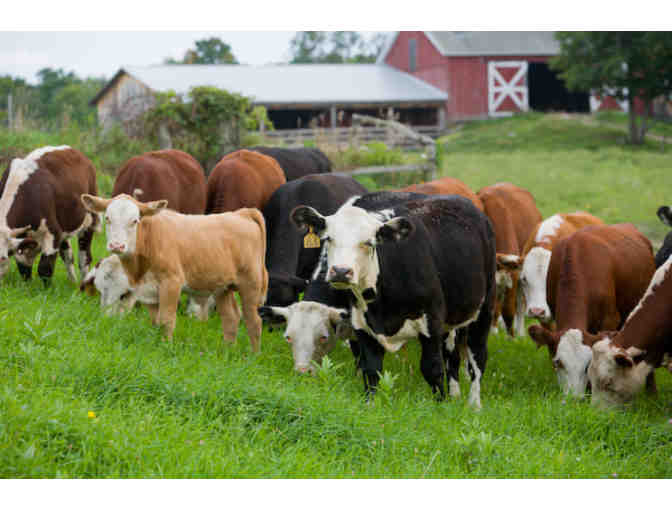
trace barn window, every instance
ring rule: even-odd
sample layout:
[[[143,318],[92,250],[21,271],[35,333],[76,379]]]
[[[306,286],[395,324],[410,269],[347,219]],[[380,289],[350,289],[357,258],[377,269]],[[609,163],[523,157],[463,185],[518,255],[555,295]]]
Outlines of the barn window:
[[[412,72],[416,71],[417,49],[417,39],[409,39],[409,72]]]

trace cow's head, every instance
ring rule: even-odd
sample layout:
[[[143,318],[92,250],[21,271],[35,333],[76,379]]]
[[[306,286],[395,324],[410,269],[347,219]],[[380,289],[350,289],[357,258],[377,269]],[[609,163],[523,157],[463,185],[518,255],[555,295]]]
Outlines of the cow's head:
[[[669,206],[661,206],[657,211],[657,215],[662,222],[668,226],[672,226],[672,211]]]
[[[629,402],[644,387],[647,376],[656,368],[643,359],[647,352],[633,346],[625,349],[614,344],[610,338],[604,337],[592,345],[592,353],[593,359],[590,365],[588,372],[592,388],[592,398],[591,403],[599,407],[610,407],[620,405]]]
[[[519,287],[525,299],[526,304],[526,316],[547,322],[552,319],[551,311],[547,302],[547,276],[551,258],[551,251],[541,247],[534,247],[527,254],[523,260],[520,272]]]
[[[287,323],[284,336],[292,349],[295,370],[301,372],[314,371],[313,361],[320,364],[324,355],[330,352],[334,347],[338,339],[344,336],[343,331],[349,327],[349,313],[343,309],[331,307],[320,303],[308,301],[303,301],[287,307],[264,306],[259,308],[259,312],[262,318],[272,323]]]
[[[110,199],[106,199],[86,194],[82,194],[81,199],[85,207],[90,211],[96,213],[104,212],[104,220],[106,224],[107,250],[123,257],[134,254],[136,250],[137,228],[142,218],[152,216],[167,207],[167,200],[160,200],[146,203],[142,203],[127,195],[123,194]]]
[[[287,306],[297,301],[300,293],[304,291],[308,283],[305,279],[284,273],[269,271],[269,282],[266,303],[270,305],[279,306]]]
[[[570,329],[558,332],[552,332],[540,325],[533,325],[528,328],[529,335],[536,343],[538,347],[545,345],[548,349],[559,384],[564,393],[580,397],[584,397],[588,384],[588,370],[592,358],[591,345],[600,338],[578,329]]]
[[[290,217],[297,227],[305,232],[312,228],[321,239],[324,245],[319,264],[327,264],[326,280],[336,288],[351,288],[360,292],[375,292],[379,269],[376,247],[383,243],[399,242],[411,236],[414,230],[413,224],[406,217],[396,217],[386,220],[384,215],[346,204],[333,215],[325,217],[311,207],[299,206],[293,210]]]
[[[132,288],[124,270],[121,261],[117,255],[112,255],[103,259],[92,269],[87,274],[80,285],[80,290],[85,291],[90,294],[94,294],[94,287],[100,294],[101,307],[108,308],[109,313],[115,313],[123,310],[123,306],[118,305],[132,292]]]
[[[22,235],[31,228],[30,225],[18,228],[14,228],[0,227],[0,277],[5,275],[9,268],[9,258],[16,252],[19,247],[26,239],[20,238],[18,236]]]
[[[496,255],[497,268],[495,276],[498,299],[502,299],[508,289],[513,288],[514,282],[517,278],[522,264],[522,260],[518,255],[498,253]]]

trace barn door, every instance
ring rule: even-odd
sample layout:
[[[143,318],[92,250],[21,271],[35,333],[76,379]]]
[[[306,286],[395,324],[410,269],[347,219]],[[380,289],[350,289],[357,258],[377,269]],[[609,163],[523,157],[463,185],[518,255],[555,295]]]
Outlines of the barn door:
[[[489,115],[494,117],[511,115],[515,112],[529,111],[529,102],[527,80],[528,63],[524,61],[490,61],[488,65],[488,99]]]

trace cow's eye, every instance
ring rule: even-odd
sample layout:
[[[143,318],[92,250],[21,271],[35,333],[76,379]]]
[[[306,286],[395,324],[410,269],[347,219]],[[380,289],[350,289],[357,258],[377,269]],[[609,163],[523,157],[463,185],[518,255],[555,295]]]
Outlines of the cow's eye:
[[[553,360],[553,365],[556,370],[561,369],[564,367],[564,366],[561,360],[559,359],[555,359],[557,360]]]
[[[105,222],[109,224],[111,220],[110,219],[109,217],[105,217]]]
[[[372,241],[370,240],[368,240],[361,243],[361,246],[368,249],[372,249],[374,246]]]
[[[288,343],[292,343],[292,340],[290,336],[285,336],[285,338]]]
[[[138,224],[139,222],[140,221],[136,218],[131,221],[131,226],[134,226]]]

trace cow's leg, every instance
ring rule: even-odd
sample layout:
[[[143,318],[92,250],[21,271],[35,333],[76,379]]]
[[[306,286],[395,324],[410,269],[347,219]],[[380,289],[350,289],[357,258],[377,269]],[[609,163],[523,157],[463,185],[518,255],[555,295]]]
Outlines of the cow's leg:
[[[181,282],[174,280],[164,280],[159,283],[159,300],[158,323],[163,329],[165,340],[171,340],[175,326],[177,310],[182,285]]]
[[[158,315],[159,305],[157,304],[147,304],[145,305],[148,311],[152,324],[156,326],[158,325]]]
[[[55,252],[51,254],[42,253],[38,267],[37,271],[39,276],[42,280],[45,287],[50,286],[52,275],[53,277],[54,268],[56,260],[58,254],[59,253]]]
[[[444,378],[445,373],[444,368],[442,352],[442,342],[440,336],[433,335],[429,337],[420,333],[419,338],[422,350],[420,364],[421,371],[425,379],[432,389],[435,396],[440,400],[445,399]]]
[[[446,365],[449,393],[451,397],[456,398],[460,397],[459,376],[459,372],[461,360],[460,351],[458,347],[459,343],[466,343],[466,328],[456,330],[452,330],[444,339],[444,357]]]
[[[492,300],[494,296],[486,296],[480,309],[478,318],[468,326],[468,335],[466,347],[465,360],[471,380],[471,384],[469,398],[469,403],[477,410],[481,409],[480,392],[480,386],[481,380],[485,371],[487,359],[487,342],[489,326],[492,315]]]
[[[72,283],[76,282],[76,275],[74,265],[74,257],[71,245],[68,238],[62,240],[59,246],[59,253],[65,265],[67,273],[68,278]]]
[[[95,229],[95,224],[97,220],[97,215],[93,215],[94,221],[94,225],[84,230],[78,234],[78,264],[80,275],[82,278],[88,273],[90,265],[92,261],[91,245]]]
[[[375,393],[383,366],[384,348],[373,338],[363,330],[356,330],[357,339],[360,350],[359,367],[362,371],[365,390],[368,399]]]
[[[516,309],[514,319],[514,323],[513,327],[515,335],[519,337],[523,337],[526,335],[525,324],[525,310],[526,304],[524,294],[522,290],[519,285],[518,278],[516,278],[516,288]]]
[[[516,309],[516,287],[515,284],[512,288],[508,289],[504,296],[504,300],[502,304],[502,316],[509,336],[513,337],[515,333],[514,329]]]
[[[256,353],[260,352],[260,340],[262,329],[262,321],[258,311],[259,303],[263,301],[258,290],[251,292],[243,292],[242,289],[239,293],[241,300],[243,318],[244,320],[252,349]]]
[[[16,260],[16,262],[17,268],[24,281],[28,281],[31,280],[32,276],[32,264],[30,265],[25,264]]]
[[[657,393],[657,387],[655,379],[655,374],[653,370],[651,373],[647,375],[646,380],[646,392],[651,395],[656,395]]]
[[[234,290],[230,290],[221,293],[216,296],[216,306],[221,319],[223,335],[223,341],[234,344],[236,341],[240,318],[240,312],[235,297]]]

